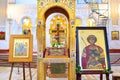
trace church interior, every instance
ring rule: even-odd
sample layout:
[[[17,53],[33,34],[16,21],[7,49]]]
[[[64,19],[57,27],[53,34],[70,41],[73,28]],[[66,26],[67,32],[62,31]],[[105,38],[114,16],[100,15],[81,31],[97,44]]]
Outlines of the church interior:
[[[120,80],[120,22],[120,0],[0,0],[0,80]]]

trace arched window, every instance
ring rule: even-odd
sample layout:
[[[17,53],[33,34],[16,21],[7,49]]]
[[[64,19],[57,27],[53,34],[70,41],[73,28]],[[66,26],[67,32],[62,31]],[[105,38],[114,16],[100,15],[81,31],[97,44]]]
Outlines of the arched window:
[[[93,27],[91,26],[96,26],[96,22],[94,18],[90,17],[89,17],[86,22],[87,22],[86,25],[86,26]]]
[[[31,34],[32,28],[32,21],[29,17],[25,17],[22,21],[22,30],[23,34]]]

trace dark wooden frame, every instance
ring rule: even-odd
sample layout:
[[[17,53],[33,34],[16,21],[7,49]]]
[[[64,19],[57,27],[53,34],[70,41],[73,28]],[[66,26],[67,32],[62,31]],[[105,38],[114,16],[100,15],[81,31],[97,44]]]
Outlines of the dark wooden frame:
[[[76,64],[81,67],[80,63],[78,62],[80,61],[79,54],[79,50],[80,52],[79,47],[80,49],[79,38],[80,36],[78,34],[79,30],[83,30],[81,31],[88,30],[102,30],[104,35],[101,35],[101,37],[104,37],[105,41],[104,39],[105,43],[105,45],[104,43],[106,50],[106,56],[105,57],[107,60],[106,65],[107,63],[107,68],[103,70],[85,70],[81,69],[81,73],[77,73],[77,80],[82,80],[81,77],[82,74],[100,74],[100,80],[102,80],[103,77],[102,74],[106,74],[106,79],[109,80],[109,73],[106,72],[106,70],[111,70],[110,61],[109,54],[109,52],[107,40],[107,36],[106,27],[76,27]],[[109,72],[112,73],[111,71]]]
[[[107,75],[106,76],[106,80],[111,80],[109,78],[109,74],[113,73],[111,70],[110,73],[107,73],[103,71],[104,72],[100,71],[92,72],[93,71],[89,72],[91,71],[86,72],[88,71],[84,72],[75,74],[77,75],[76,79],[77,78],[76,80],[82,80],[81,77],[82,75],[95,74],[99,74],[100,75],[99,79],[100,77],[100,80],[105,80],[103,78],[103,74]],[[115,77],[113,80],[116,79]]]

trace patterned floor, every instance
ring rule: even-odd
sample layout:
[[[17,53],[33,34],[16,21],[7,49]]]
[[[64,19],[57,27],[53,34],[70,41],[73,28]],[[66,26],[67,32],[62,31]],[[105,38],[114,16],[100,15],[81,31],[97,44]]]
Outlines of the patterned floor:
[[[9,80],[10,70],[12,68],[8,67],[0,67],[0,80]],[[19,73],[18,70],[18,68],[16,67],[14,68],[13,69],[12,79],[10,80],[23,80],[22,73],[22,68],[19,69]],[[83,75],[82,78],[82,80],[99,80],[99,75]],[[112,75],[119,75],[120,77],[120,66],[112,66],[111,68],[114,73],[110,75],[110,80],[112,80]],[[37,69],[32,68],[31,70],[32,74],[32,80],[37,80]],[[29,70],[27,67],[25,70],[26,78],[26,80],[30,80],[29,75]],[[60,78],[54,79],[56,78],[51,78],[51,79],[47,77],[46,80],[67,80],[67,78]],[[105,80],[105,78],[103,79]]]

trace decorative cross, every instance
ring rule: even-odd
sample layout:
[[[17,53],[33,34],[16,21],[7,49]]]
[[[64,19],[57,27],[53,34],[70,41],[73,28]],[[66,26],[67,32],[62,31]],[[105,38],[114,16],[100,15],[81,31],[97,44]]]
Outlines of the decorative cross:
[[[64,30],[60,30],[60,24],[57,24],[56,29],[57,30],[52,30],[52,33],[55,33],[55,38],[57,41],[58,43],[60,40],[60,33],[64,33]]]

